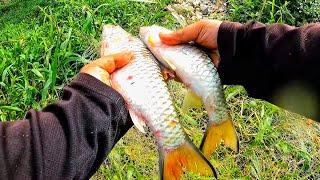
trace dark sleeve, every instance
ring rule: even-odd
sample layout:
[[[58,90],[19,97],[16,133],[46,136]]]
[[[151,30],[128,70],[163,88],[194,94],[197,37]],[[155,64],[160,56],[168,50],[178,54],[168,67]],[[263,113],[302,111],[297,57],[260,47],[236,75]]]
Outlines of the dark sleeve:
[[[320,23],[311,24],[298,28],[282,24],[278,24],[266,25],[261,23],[253,22],[246,24],[227,22],[223,22],[220,27],[218,35],[218,44],[221,60],[218,68],[223,84],[239,84],[244,86],[248,92],[250,96],[266,100],[279,106],[320,121]]]
[[[132,125],[131,120],[122,97],[115,91],[90,75],[84,74],[79,74],[69,85],[65,87],[62,98],[59,102],[47,106],[41,111],[32,110],[26,114],[25,119],[12,122],[4,122],[0,124],[0,179],[87,179],[93,175],[103,161],[107,153],[111,151],[116,142],[123,136]]]

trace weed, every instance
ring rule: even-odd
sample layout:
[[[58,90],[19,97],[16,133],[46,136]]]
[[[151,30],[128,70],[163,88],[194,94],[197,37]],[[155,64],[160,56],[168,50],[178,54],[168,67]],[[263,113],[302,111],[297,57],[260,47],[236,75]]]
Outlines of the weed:
[[[17,119],[21,119],[27,110],[34,108],[38,109],[58,100],[62,87],[70,80],[87,61],[96,58],[102,28],[102,24],[112,23],[120,25],[133,34],[137,33],[138,27],[156,23],[171,28],[177,26],[171,15],[164,10],[170,0],[161,0],[154,4],[145,3],[122,0],[105,0],[77,1],[57,0],[53,1],[35,0],[26,1],[18,0],[0,2],[0,120],[5,121]],[[277,178],[292,179],[301,178],[308,179],[319,179],[320,169],[320,125],[307,123],[305,119],[297,115],[285,111],[266,102],[247,97],[245,90],[238,86],[229,86],[225,91],[227,100],[230,107],[240,140],[241,145],[239,154],[234,154],[222,145],[210,159],[219,172],[221,179],[241,178],[262,179]],[[143,135],[133,127],[117,144],[97,173],[92,179],[157,179],[159,170],[158,163],[158,153],[154,138],[151,134]],[[310,21],[316,21],[319,17],[319,2],[298,0],[292,1],[266,0],[262,1],[252,0],[228,0],[228,19],[241,21],[254,20],[265,22],[287,22],[291,24],[298,24]],[[203,109],[194,109],[186,114],[181,114],[179,119],[195,144],[199,146],[206,126],[207,113]],[[180,83],[170,82],[169,86],[178,111],[181,106],[182,100],[186,90]],[[185,179],[200,179],[195,174],[186,173]]]
[[[3,121],[21,118],[28,109],[33,108],[39,109],[49,103],[56,101],[63,86],[67,82],[76,74],[85,61],[85,59],[94,58],[94,54],[87,54],[88,47],[98,48],[102,25],[110,23],[120,25],[130,32],[136,34],[139,26],[157,23],[162,24],[174,24],[171,17],[167,13],[163,11],[167,1],[160,1],[157,5],[145,3],[129,2],[124,0],[116,1],[109,0],[107,1],[68,1],[64,0],[54,1],[47,1],[37,0],[27,1],[14,0],[9,3],[0,5],[0,60],[1,58],[0,67],[1,78],[0,85],[0,120]]]
[[[290,1],[282,0],[227,0],[228,6],[227,10],[228,14],[227,18],[233,21],[237,21],[244,22],[251,20],[259,21],[265,23],[274,23],[278,22],[281,23],[285,23],[293,25],[301,25],[305,23],[316,22],[320,20],[320,2],[316,0],[317,1],[301,0],[292,0]]]

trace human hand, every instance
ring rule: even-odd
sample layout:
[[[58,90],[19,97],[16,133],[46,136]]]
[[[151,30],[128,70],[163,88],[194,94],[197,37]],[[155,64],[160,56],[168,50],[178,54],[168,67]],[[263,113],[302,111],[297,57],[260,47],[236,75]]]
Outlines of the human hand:
[[[185,43],[189,43],[187,42],[193,41],[197,44],[207,49],[210,57],[217,68],[219,63],[220,59],[218,51],[218,47],[217,40],[219,28],[222,22],[223,21],[215,20],[201,20],[182,29],[176,31],[169,34],[162,33],[161,32],[159,36],[163,43],[170,45],[175,45]]]
[[[83,67],[80,71],[81,73],[85,73],[95,77],[96,78],[102,82],[109,86],[111,86],[110,79],[110,74],[114,72],[115,70],[120,68],[124,66],[129,63],[133,56],[133,52],[121,52],[123,53],[119,53],[102,57],[89,63]]]

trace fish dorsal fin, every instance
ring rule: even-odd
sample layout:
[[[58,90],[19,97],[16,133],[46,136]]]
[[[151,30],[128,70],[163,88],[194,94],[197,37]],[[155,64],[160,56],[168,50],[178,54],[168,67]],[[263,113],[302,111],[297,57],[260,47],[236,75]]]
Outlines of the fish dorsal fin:
[[[190,89],[189,88],[184,98],[183,104],[181,109],[183,113],[186,113],[189,109],[194,108],[200,108],[202,106],[202,102],[201,98]]]
[[[143,120],[141,116],[137,115],[137,113],[132,110],[129,109],[129,113],[134,124],[137,129],[141,132],[145,134],[146,133],[145,128],[146,130],[146,124],[144,120]]]

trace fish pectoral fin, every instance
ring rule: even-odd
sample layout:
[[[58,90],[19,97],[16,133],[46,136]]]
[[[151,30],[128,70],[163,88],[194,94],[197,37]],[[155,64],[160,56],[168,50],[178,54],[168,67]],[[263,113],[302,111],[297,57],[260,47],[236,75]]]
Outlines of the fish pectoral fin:
[[[177,180],[181,179],[182,172],[185,170],[204,176],[213,176],[217,179],[217,174],[215,169],[211,164],[189,139],[183,144],[177,148],[168,152],[161,153],[160,162],[160,167],[161,179],[168,180],[174,179]]]
[[[160,63],[161,72],[164,79],[165,81],[166,79],[166,81],[171,79],[175,79],[176,76],[174,71],[171,70],[167,68],[163,65]]]
[[[238,153],[239,151],[239,142],[236,130],[230,117],[226,120],[224,121],[220,124],[214,124],[212,123],[208,125],[207,130],[200,146],[200,148],[206,157],[210,157],[210,156],[217,148],[220,144],[223,141],[224,145],[230,148],[235,152]]]
[[[146,125],[145,121],[140,117],[142,116],[138,116],[137,113],[132,110],[129,109],[129,113],[134,124],[137,129],[141,132],[145,134],[146,133],[145,128],[146,130]]]
[[[183,113],[186,113],[189,109],[194,108],[198,108],[202,107],[202,101],[200,97],[191,90],[189,88],[188,90],[184,98],[184,99],[181,110],[182,110]]]

